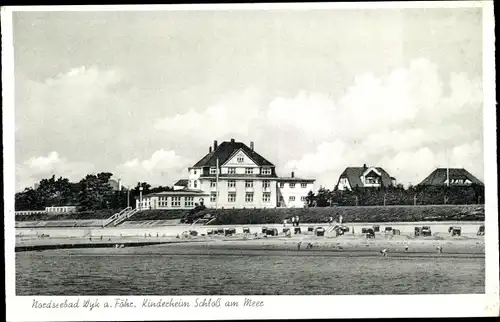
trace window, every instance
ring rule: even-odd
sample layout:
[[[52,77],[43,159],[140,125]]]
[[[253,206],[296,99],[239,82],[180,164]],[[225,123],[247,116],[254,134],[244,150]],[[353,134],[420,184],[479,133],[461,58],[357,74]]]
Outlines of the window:
[[[228,202],[236,202],[236,193],[228,193]]]
[[[244,156],[242,155],[238,155],[237,158],[237,162],[239,163],[243,163],[244,161]]]
[[[245,201],[248,203],[254,202],[253,201],[254,197],[253,199],[254,194],[252,193],[246,193],[245,197]]]
[[[194,170],[194,175],[197,175],[197,170]]]
[[[236,181],[234,180],[229,180],[228,183],[228,188],[235,188],[236,186]]]
[[[210,174],[216,174],[216,168],[212,168],[214,167],[210,168]]]
[[[253,174],[253,168],[245,168],[245,174]]]
[[[264,191],[263,196],[262,198],[264,203],[269,203],[271,199],[271,194],[269,192],[265,192]]]
[[[265,175],[270,175],[271,173],[271,169],[269,168],[262,168],[262,174]]]
[[[228,174],[234,174],[237,172],[235,170],[237,169],[234,168],[228,168]]]
[[[366,183],[369,184],[377,184],[379,182],[378,178],[374,177],[366,177]]]
[[[197,182],[196,179],[193,183],[194,188],[197,188]]]
[[[211,180],[210,182],[210,186],[211,188],[215,188],[216,186],[216,181],[215,180]]]
[[[295,196],[289,196],[289,201],[295,201]]]
[[[245,183],[245,188],[253,188],[253,181],[249,180],[246,180]]]
[[[295,188],[295,183],[289,183],[289,187],[291,188]]]
[[[185,197],[185,207],[193,207],[194,205],[194,197]]]
[[[211,193],[210,196],[210,201],[212,202],[216,202],[217,194],[215,193]]]
[[[280,188],[284,188],[284,184],[282,181],[280,184]]]
[[[301,201],[304,202],[306,201],[306,196],[301,196]]]
[[[266,180],[264,180],[263,183],[263,188],[269,188],[270,186],[270,181]]]
[[[172,207],[180,207],[181,203],[181,197],[172,197]]]
[[[307,183],[301,183],[301,188],[307,188]]]
[[[168,203],[167,205],[167,197],[159,197],[159,207],[167,207]]]

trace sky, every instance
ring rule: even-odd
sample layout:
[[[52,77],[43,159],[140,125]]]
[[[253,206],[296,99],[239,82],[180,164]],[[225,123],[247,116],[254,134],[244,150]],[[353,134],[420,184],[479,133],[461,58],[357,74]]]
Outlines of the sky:
[[[70,12],[14,12],[16,190],[21,190],[53,174],[78,181],[88,173],[110,172],[129,186],[143,180],[153,185],[169,185],[187,176],[187,170],[207,153],[214,140],[255,142],[255,150],[275,165],[279,175],[288,176],[292,170],[297,177],[315,178],[317,187],[333,188],[345,167],[369,165],[382,167],[404,185],[419,183],[437,167],[462,167],[484,180],[483,147],[482,20],[480,7],[452,9],[290,10],[214,11]]]

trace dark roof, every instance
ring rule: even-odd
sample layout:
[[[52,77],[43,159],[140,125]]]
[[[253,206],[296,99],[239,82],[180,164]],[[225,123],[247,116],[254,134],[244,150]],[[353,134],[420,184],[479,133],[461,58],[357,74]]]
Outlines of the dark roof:
[[[360,178],[365,171],[371,167],[370,166],[366,167],[347,167],[344,171],[340,176],[340,178],[347,178],[352,189],[357,186],[361,188],[363,184]],[[384,186],[388,186],[392,185],[392,179],[395,179],[389,175],[383,168],[379,167],[372,167],[374,168],[381,173],[382,178],[382,182]]]
[[[422,185],[439,186],[444,185],[447,177],[447,168],[438,168],[435,170],[418,185]],[[449,175],[450,179],[464,179],[462,180],[468,179],[472,183],[480,185],[484,185],[485,184],[466,170],[462,168],[449,168]]]
[[[193,167],[215,167],[217,158],[219,159],[219,166],[223,164],[231,158],[237,151],[241,149],[251,159],[259,166],[269,166],[273,167],[274,165],[259,154],[241,142],[228,141],[224,141],[213,151],[204,156],[201,160],[196,163]]]
[[[175,186],[181,186],[185,187],[188,186],[188,180],[186,179],[181,179],[177,181],[174,185]]]

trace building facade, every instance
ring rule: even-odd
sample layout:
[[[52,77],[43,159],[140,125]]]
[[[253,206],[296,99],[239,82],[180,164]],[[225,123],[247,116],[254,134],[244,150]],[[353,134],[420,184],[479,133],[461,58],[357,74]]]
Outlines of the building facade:
[[[219,144],[216,140],[210,148],[207,154],[192,166],[188,168],[188,178],[179,180],[175,185],[175,191],[171,191],[145,195],[137,204],[144,209],[162,209],[193,208],[198,204],[202,204],[208,208],[273,208],[278,206],[285,207],[303,207],[305,203],[305,197],[309,191],[313,190],[314,179],[295,178],[293,174],[290,178],[278,178],[274,165],[255,151],[253,142],[248,146],[232,139]]]
[[[368,166],[364,163],[363,167],[347,167],[344,171],[340,176],[338,181],[337,186],[339,190],[351,190],[356,187],[361,188],[376,188],[384,186],[396,186],[396,179],[388,174],[383,168],[379,167]]]
[[[292,172],[290,177],[284,177],[278,178],[277,182],[278,200],[278,207],[297,208],[303,207],[307,206],[306,198],[309,192],[314,190],[314,184],[315,180],[311,179],[299,178],[295,177],[294,172]]]

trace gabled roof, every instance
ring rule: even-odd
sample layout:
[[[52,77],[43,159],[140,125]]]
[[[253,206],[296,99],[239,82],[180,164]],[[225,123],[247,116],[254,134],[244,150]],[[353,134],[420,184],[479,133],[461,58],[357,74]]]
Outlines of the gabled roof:
[[[268,166],[273,167],[274,165],[259,154],[248,147],[248,146],[241,142],[228,141],[224,141],[213,151],[204,156],[201,160],[196,163],[193,167],[215,167],[217,162],[217,157],[219,160],[219,165],[221,165],[228,161],[235,152],[240,149],[251,159],[255,162],[257,166]]]
[[[340,178],[347,178],[349,182],[349,185],[353,188],[357,186],[361,188],[364,186],[360,178],[366,170],[367,170],[371,167],[347,167],[344,171],[340,176]],[[381,173],[382,182],[384,186],[388,186],[392,185],[392,178],[383,168],[379,167],[372,167]]]
[[[438,168],[435,170],[418,185],[441,186],[445,184],[447,177],[447,168]],[[468,179],[472,183],[480,185],[484,185],[485,184],[466,170],[462,168],[449,168],[449,176],[450,180],[462,179],[463,180]]]
[[[181,186],[185,187],[188,186],[188,180],[186,179],[181,179],[177,181],[174,185],[175,186]]]

